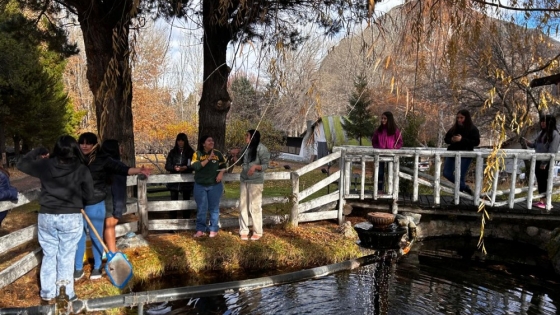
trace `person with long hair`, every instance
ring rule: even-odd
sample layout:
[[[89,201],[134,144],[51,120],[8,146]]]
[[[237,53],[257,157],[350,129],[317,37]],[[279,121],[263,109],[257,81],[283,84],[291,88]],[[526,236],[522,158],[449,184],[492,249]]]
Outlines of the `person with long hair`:
[[[40,270],[40,296],[43,301],[49,302],[57,296],[62,285],[66,286],[66,293],[72,301],[77,298],[74,290],[73,269],[75,254],[83,229],[83,222],[81,211],[86,201],[92,198],[94,189],[92,177],[88,169],[83,163],[84,159],[76,140],[70,136],[62,136],[57,140],[51,158],[39,159],[40,149],[35,149],[26,154],[17,164],[17,168],[27,174],[39,178],[41,183],[41,192],[39,198],[40,208],[38,218],[38,240],[44,253]]]
[[[371,139],[373,148],[378,149],[400,149],[403,145],[403,140],[401,132],[395,122],[393,115],[389,110],[381,114],[381,122],[378,128],[374,132]],[[382,192],[384,187],[385,167],[386,162],[379,162],[378,181],[378,191]]]
[[[480,145],[480,135],[479,131],[472,121],[470,113],[467,109],[461,109],[456,115],[455,123],[447,132],[444,139],[445,143],[449,144],[447,151],[473,151],[475,146]],[[460,191],[468,194],[473,195],[471,188],[465,183],[466,174],[472,161],[472,157],[461,157],[460,168],[459,185]],[[443,176],[451,182],[455,182],[456,174],[454,174],[455,168],[455,157],[446,157],[444,162],[443,171]]]
[[[525,140],[527,146],[535,149],[535,153],[558,153],[558,149],[560,144],[560,135],[557,129],[556,117],[549,115],[545,115],[540,117],[540,126],[541,130],[533,142]],[[547,189],[548,179],[549,161],[536,161],[535,172],[535,176],[537,180],[538,190],[539,194],[546,193]],[[538,202],[533,205],[542,209],[546,209],[546,197],[541,197],[539,202]]]
[[[127,193],[127,178],[125,175],[117,174],[108,174],[108,178],[105,205],[106,210],[105,217],[105,222],[103,236],[108,249],[111,252],[117,252],[116,241],[116,233],[115,228],[121,218],[126,211]],[[118,140],[114,139],[107,139],[102,142],[101,150],[107,154],[113,159],[117,161],[121,161],[120,154],[120,146]]]
[[[243,151],[242,166],[242,170],[240,176],[240,201],[239,206],[240,214],[239,219],[240,229],[239,233],[242,240],[249,240],[249,216],[250,213],[253,223],[253,233],[250,239],[254,241],[258,240],[263,236],[262,219],[262,195],[264,183],[264,173],[268,167],[270,156],[269,150],[260,142],[261,136],[259,131],[251,129],[245,135],[246,146]]]
[[[219,228],[219,206],[224,187],[222,181],[223,175],[227,167],[225,158],[222,153],[214,148],[214,141],[211,136],[205,135],[200,137],[197,151],[193,154],[192,161],[192,166],[195,171],[194,197],[197,205],[196,232],[193,236],[198,237],[204,236],[206,231],[209,230],[209,237],[213,237],[217,236]],[[207,217],[208,213],[210,217],[210,226],[207,225]]]
[[[165,169],[172,174],[183,174],[192,173],[194,169],[191,166],[191,162],[194,151],[190,145],[186,133],[179,133],[176,137],[175,144],[168,154],[166,160]],[[178,200],[180,191],[182,194],[183,200],[189,200],[193,191],[194,183],[185,183],[167,183],[167,187],[170,191],[170,200]],[[183,211],[170,211],[170,219],[177,219],[178,215],[178,212],[180,212],[183,218],[187,218],[188,211],[184,210]]]
[[[18,193],[15,187],[11,186],[9,178],[10,178],[10,173],[0,165],[0,201],[17,201],[18,197]],[[0,226],[3,221],[7,216],[9,209],[4,211],[0,211]]]
[[[150,169],[144,167],[140,168],[135,168],[129,167],[121,162],[111,158],[108,154],[101,149],[96,135],[90,132],[85,132],[79,136],[78,142],[81,150],[85,158],[86,164],[90,171],[94,182],[94,192],[92,197],[86,201],[85,211],[92,223],[94,227],[100,235],[104,235],[104,226],[106,215],[105,200],[107,196],[108,185],[111,175],[135,175],[142,174],[146,176],[150,175]],[[76,251],[74,274],[74,279],[78,280],[82,278],[84,274],[83,267],[83,259],[86,248],[86,238],[89,227],[84,217],[84,225],[83,232]],[[91,238],[94,263],[90,276],[91,281],[102,277],[102,263],[103,247],[97,237],[93,236]]]

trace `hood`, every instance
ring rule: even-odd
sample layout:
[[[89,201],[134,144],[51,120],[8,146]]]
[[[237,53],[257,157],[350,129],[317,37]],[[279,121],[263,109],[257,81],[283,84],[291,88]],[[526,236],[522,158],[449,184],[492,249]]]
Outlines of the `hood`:
[[[76,162],[65,164],[61,163],[56,159],[49,159],[49,168],[53,178],[56,178],[63,177],[69,174],[75,172],[78,167],[78,162]]]

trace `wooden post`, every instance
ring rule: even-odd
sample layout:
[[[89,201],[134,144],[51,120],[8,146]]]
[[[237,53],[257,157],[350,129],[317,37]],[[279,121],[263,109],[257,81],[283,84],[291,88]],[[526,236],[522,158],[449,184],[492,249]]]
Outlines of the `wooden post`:
[[[291,198],[292,204],[293,202],[290,216],[290,225],[293,227],[298,227],[299,207],[299,176],[297,172],[291,172],[290,174],[292,185],[292,196]]]
[[[536,165],[536,155],[532,155],[530,165],[530,169],[527,173],[526,171],[527,176],[529,176],[528,184],[527,199],[527,209],[531,210],[532,208],[533,193],[534,183],[534,177]]]
[[[455,178],[454,185],[454,205],[458,205],[460,201],[459,191],[460,193],[460,187],[461,167],[461,154],[456,154],[455,157],[455,167],[454,178]]]
[[[400,158],[397,154],[392,158],[394,159],[392,172],[395,174],[394,178],[392,196],[393,196],[392,207],[392,213],[397,215],[398,211],[399,187],[399,174]],[[418,167],[418,165],[416,165],[416,170]]]
[[[476,160],[475,176],[474,205],[478,206],[481,200],[480,196],[483,188],[483,171],[484,160],[481,153],[477,153]]]
[[[418,182],[419,162],[419,155],[420,154],[416,153],[414,155],[414,159],[413,178],[413,202],[417,202],[418,200]]]
[[[142,236],[146,237],[149,232],[148,211],[147,202],[148,204],[147,197],[147,177],[139,175],[137,183],[138,198],[137,203],[138,201],[138,229]]]
[[[339,162],[340,169],[339,172],[339,183],[338,185],[339,191],[338,214],[337,212],[338,224],[340,225],[344,223],[343,214],[343,212],[345,204],[344,192],[345,182],[344,184],[345,179],[346,169],[342,166],[346,165],[345,162],[346,151],[344,150],[343,150],[340,157]],[[376,187],[374,187],[374,191],[376,191]],[[378,162],[376,159],[376,161],[378,167]],[[375,184],[373,185],[376,185],[376,183],[374,180]]]
[[[373,189],[372,187],[373,192],[373,196],[374,200],[377,200],[378,198],[378,186],[379,166],[380,166],[379,163],[380,155],[376,153],[374,163],[373,182]],[[344,173],[341,173],[341,178],[343,177]],[[341,162],[343,162],[342,156],[341,158]]]
[[[517,178],[518,158],[518,154],[514,154],[513,165],[513,169],[511,174],[510,191],[508,198],[508,208],[513,209],[515,204],[514,201],[515,197],[516,183]]]
[[[434,174],[434,201],[435,205],[440,206],[440,184],[441,178],[440,180],[441,172],[441,156],[440,154],[436,154],[434,160],[435,165]]]
[[[552,207],[551,200],[552,202],[552,196],[554,172],[555,158],[555,154],[551,154],[550,160],[548,162],[549,167],[548,174],[547,184],[546,197],[546,211],[550,211]]]

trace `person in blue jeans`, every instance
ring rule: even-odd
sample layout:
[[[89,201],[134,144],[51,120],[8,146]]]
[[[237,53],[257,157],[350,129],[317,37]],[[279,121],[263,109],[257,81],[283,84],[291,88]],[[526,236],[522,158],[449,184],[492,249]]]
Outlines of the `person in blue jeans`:
[[[449,144],[447,151],[473,151],[475,146],[480,145],[480,135],[479,131],[472,121],[471,116],[468,110],[462,109],[457,113],[455,123],[447,132],[444,139],[445,143]],[[473,195],[471,188],[465,183],[465,176],[472,161],[472,157],[461,157],[460,170],[460,181],[459,185],[460,191]],[[446,157],[444,163],[443,172],[443,176],[451,182],[455,182],[455,157]]]
[[[83,230],[83,221],[81,213],[85,201],[93,196],[93,179],[88,169],[83,163],[83,157],[75,139],[70,136],[61,136],[56,143],[51,158],[45,159],[36,159],[40,154],[40,149],[33,150],[25,155],[17,164],[17,168],[27,174],[39,178],[41,183],[41,193],[39,197],[40,208],[38,218],[38,239],[43,252],[43,257],[40,272],[40,282],[41,286],[40,295],[43,301],[49,302],[57,296],[62,285],[66,286],[66,293],[72,301],[77,298],[74,289],[74,283],[72,275],[76,249]]]
[[[133,168],[129,167],[123,163],[112,158],[105,152],[101,149],[96,135],[90,132],[87,132],[80,135],[78,141],[81,151],[85,157],[87,167],[89,168],[94,184],[94,191],[93,196],[86,201],[85,211],[99,235],[104,235],[104,226],[106,215],[105,201],[109,187],[111,175],[133,175],[142,174],[149,176],[150,170],[146,168]],[[86,238],[89,227],[84,218],[84,223],[83,232],[79,241],[75,255],[74,280],[78,280],[82,278],[84,274],[83,267],[83,259],[86,248]],[[94,264],[90,276],[91,281],[102,277],[102,264],[103,246],[94,234],[91,232],[90,237],[92,244],[92,250],[94,258]]]
[[[205,235],[206,230],[210,230],[209,237],[213,237],[217,236],[219,228],[219,206],[224,187],[222,181],[223,175],[226,169],[226,161],[222,153],[214,149],[214,141],[212,137],[206,135],[201,137],[200,136],[198,150],[193,154],[191,167],[196,171],[194,177],[195,183],[193,193],[197,205],[196,232],[193,237],[201,237]],[[210,226],[207,225],[207,215],[210,214]]]

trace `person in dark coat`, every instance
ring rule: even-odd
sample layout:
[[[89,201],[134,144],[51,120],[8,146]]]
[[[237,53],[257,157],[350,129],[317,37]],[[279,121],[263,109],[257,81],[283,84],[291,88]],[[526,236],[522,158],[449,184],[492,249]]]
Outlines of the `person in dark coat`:
[[[127,176],[118,174],[109,174],[105,203],[106,211],[105,215],[104,240],[110,252],[117,252],[116,241],[116,235],[115,228],[121,218],[126,211],[127,191]],[[114,139],[108,139],[103,141],[101,148],[106,153],[113,159],[117,161],[121,161],[120,154],[120,147],[118,141]]]
[[[194,151],[190,145],[186,133],[179,133],[176,138],[175,145],[168,154],[166,160],[165,169],[172,174],[186,174],[193,173],[193,169],[191,166],[191,161]],[[169,183],[165,186],[170,190],[171,200],[179,200],[179,193],[181,193],[184,200],[190,200],[193,191],[194,183],[192,182],[186,183],[180,182],[182,183]],[[188,210],[184,210],[182,211],[170,211],[170,219],[177,219],[177,213],[180,212],[184,219],[188,214]]]
[[[6,170],[0,165],[0,201],[17,201],[18,197],[18,193],[16,188],[10,185],[9,179],[10,175],[8,171]],[[0,211],[0,227],[2,222],[8,214],[8,210]]]
[[[107,195],[108,184],[110,176],[115,174],[122,175],[134,175],[143,174],[149,177],[150,169],[144,168],[131,168],[119,161],[113,159],[100,148],[96,135],[90,132],[87,132],[80,135],[78,142],[92,176],[94,184],[94,196],[86,201],[85,211],[99,235],[104,235],[104,224],[106,215],[105,202]],[[75,281],[80,279],[84,276],[83,265],[83,259],[86,248],[86,238],[89,228],[84,218],[84,227],[82,235],[76,251],[74,277]],[[100,279],[102,275],[102,271],[101,267],[102,263],[103,247],[95,235],[90,235],[92,243],[92,250],[94,258],[94,265],[90,275],[90,280]]]
[[[480,145],[480,135],[479,131],[472,121],[471,116],[468,110],[462,109],[457,113],[455,123],[447,132],[444,139],[445,143],[449,144],[447,151],[473,151],[475,146]],[[460,183],[459,185],[460,191],[473,195],[471,188],[465,183],[465,176],[472,161],[472,157],[461,157],[460,170]],[[455,157],[446,157],[444,162],[443,171],[443,176],[451,182],[455,182]]]

